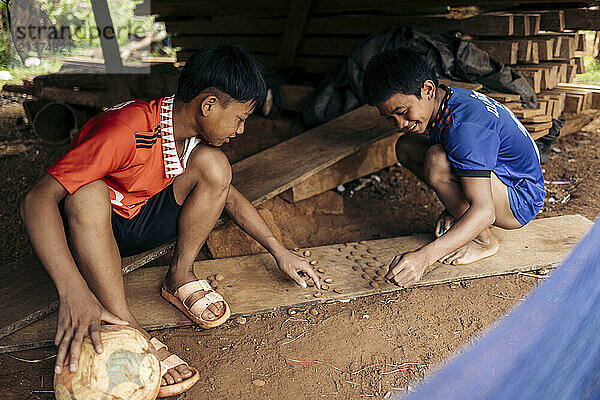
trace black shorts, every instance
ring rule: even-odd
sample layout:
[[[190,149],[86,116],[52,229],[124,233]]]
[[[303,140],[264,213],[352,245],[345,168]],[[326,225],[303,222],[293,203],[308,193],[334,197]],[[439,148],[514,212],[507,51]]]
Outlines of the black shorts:
[[[177,222],[182,206],[176,203],[174,195],[172,184],[148,200],[146,204],[142,206],[138,214],[131,219],[124,218],[113,211],[111,219],[113,233],[120,252],[121,258],[141,253],[166,243],[177,236]],[[66,215],[64,211],[64,199],[59,205],[65,228],[68,232],[68,225]]]
[[[176,203],[172,185],[171,184],[157,194],[150,198],[137,215],[131,219],[124,218],[112,211],[112,227],[114,235],[122,257],[138,254],[166,243],[177,236],[177,222],[182,206]]]

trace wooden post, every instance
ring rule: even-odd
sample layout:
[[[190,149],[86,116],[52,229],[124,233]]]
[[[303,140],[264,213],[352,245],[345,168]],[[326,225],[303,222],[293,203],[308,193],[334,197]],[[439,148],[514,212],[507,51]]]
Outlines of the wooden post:
[[[280,67],[290,67],[294,65],[295,57],[298,46],[302,37],[309,12],[311,5],[311,0],[290,0],[290,9],[287,21],[286,28],[281,44],[279,55]]]
[[[117,73],[122,72],[123,67],[118,45],[116,34],[107,2],[107,0],[91,0],[92,8],[97,26],[104,60],[107,73]]]

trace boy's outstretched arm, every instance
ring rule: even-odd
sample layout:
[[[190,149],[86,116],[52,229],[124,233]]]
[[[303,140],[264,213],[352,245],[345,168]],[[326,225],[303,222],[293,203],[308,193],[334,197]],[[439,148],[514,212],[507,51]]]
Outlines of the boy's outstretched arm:
[[[388,273],[386,277],[401,286],[409,286],[417,282],[423,274],[426,268],[444,256],[462,247],[475,238],[494,223],[496,217],[491,188],[490,178],[470,177],[462,177],[461,182],[464,193],[470,205],[466,212],[456,220],[452,228],[432,242],[415,251],[397,255],[390,264]]]
[[[298,274],[300,273],[313,279],[316,287],[320,289],[320,284],[318,278],[306,259],[298,256],[287,249],[277,240],[256,209],[233,185],[230,185],[229,193],[225,204],[225,208],[239,227],[245,232],[253,238],[272,254],[281,270],[300,286],[306,288],[306,281]]]
[[[76,369],[82,343],[84,336],[89,334],[97,352],[103,351],[99,331],[100,322],[104,321],[117,324],[128,324],[105,309],[90,290],[77,267],[67,244],[64,226],[59,211],[58,204],[68,194],[63,186],[49,174],[45,174],[26,195],[20,205],[21,216],[37,256],[55,283],[60,300],[57,331],[55,341],[58,351],[54,372],[60,373],[67,355],[69,354],[69,367],[72,372]]]

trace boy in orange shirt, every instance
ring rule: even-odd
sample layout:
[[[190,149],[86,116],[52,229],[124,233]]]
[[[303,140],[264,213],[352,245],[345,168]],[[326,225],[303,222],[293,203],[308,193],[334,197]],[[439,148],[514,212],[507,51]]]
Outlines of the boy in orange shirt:
[[[193,271],[193,262],[224,208],[238,225],[272,254],[281,270],[302,287],[306,287],[305,279],[310,276],[319,287],[319,282],[306,260],[290,252],[277,240],[249,201],[231,185],[231,168],[226,156],[217,148],[244,131],[244,122],[266,95],[266,86],[259,64],[244,50],[230,44],[201,50],[189,58],[180,77],[176,95],[148,102],[132,101],[118,105],[92,118],[73,141],[72,149],[51,167],[26,195],[21,205],[21,214],[35,251],[56,285],[60,300],[58,328],[55,340],[58,350],[55,372],[60,373],[68,354],[70,371],[76,371],[83,337],[89,334],[97,352],[102,352],[99,328],[101,321],[116,324],[129,324],[150,338],[127,308],[121,269],[121,257],[143,252],[177,237],[176,247],[160,294],[200,326],[208,328],[222,324],[231,315],[226,301],[203,280],[198,280]],[[175,395],[188,389],[199,379],[198,372],[175,355],[169,353],[163,344],[151,337],[154,350],[163,367],[160,397]]]

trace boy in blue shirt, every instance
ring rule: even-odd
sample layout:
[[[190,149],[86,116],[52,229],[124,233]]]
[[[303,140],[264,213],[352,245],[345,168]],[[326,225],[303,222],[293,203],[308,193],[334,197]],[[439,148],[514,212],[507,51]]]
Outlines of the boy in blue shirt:
[[[505,229],[518,229],[535,217],[544,203],[545,191],[537,147],[527,131],[510,110],[500,103],[477,92],[438,84],[436,76],[421,55],[411,50],[403,49],[376,55],[369,63],[364,74],[364,88],[365,102],[378,108],[382,116],[406,133],[397,141],[396,150],[398,160],[424,182],[432,187],[445,207],[435,226],[436,240],[415,251],[397,255],[390,264],[387,278],[401,286],[409,286],[418,281],[427,267],[437,261],[448,264],[467,264],[495,254],[500,245],[489,229],[492,224]]]

